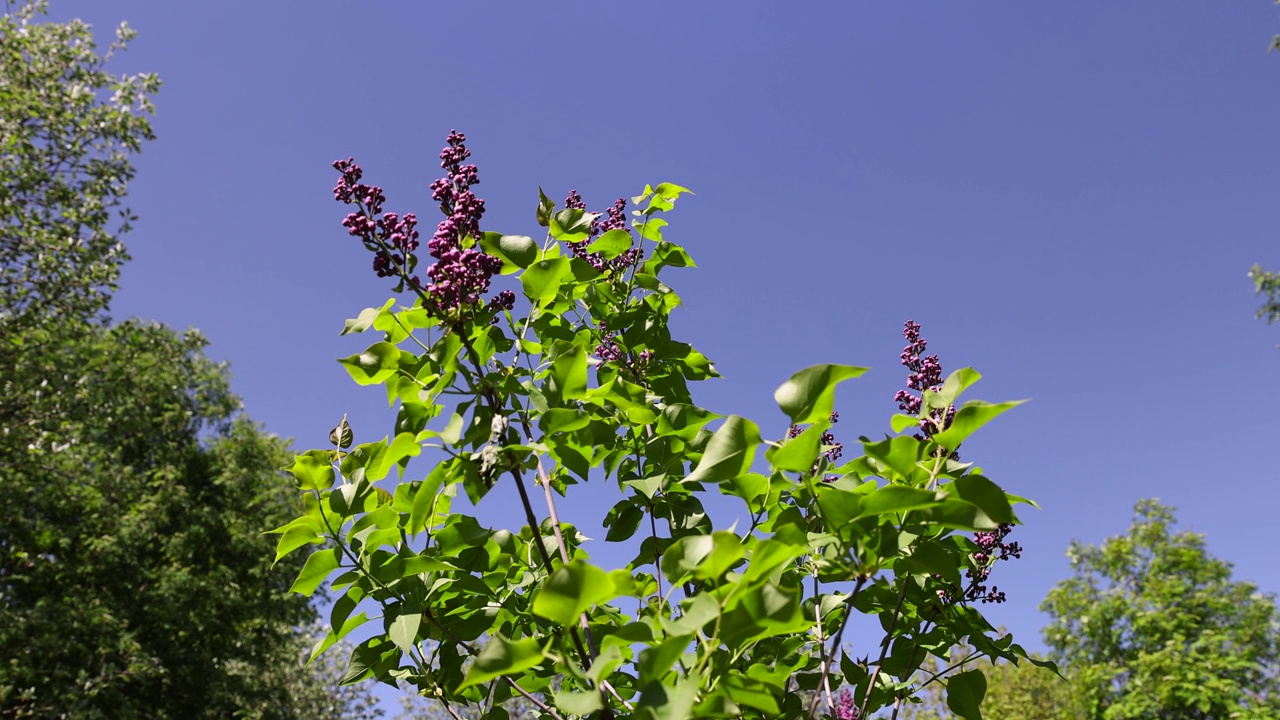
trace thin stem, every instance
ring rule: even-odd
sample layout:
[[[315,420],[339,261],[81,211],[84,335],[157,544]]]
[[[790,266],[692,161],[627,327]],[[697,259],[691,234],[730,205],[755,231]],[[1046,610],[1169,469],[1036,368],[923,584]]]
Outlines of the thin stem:
[[[558,713],[546,704],[532,695],[513,680],[506,676],[501,676],[511,688],[531,702],[543,712],[550,716],[554,720],[565,720]]]
[[[855,584],[854,590],[845,601],[846,609],[845,614],[834,636],[830,653],[825,655],[825,661],[822,667],[822,679],[824,684],[828,683],[828,677],[836,652],[840,651],[844,632],[853,609],[853,603],[867,580],[866,576],[859,576]],[[830,696],[827,700],[830,704]],[[812,714],[813,709],[809,710]]]
[[[980,651],[968,656],[936,673],[931,673],[930,679],[921,684],[920,689],[933,682],[938,680],[952,670],[962,667],[969,662],[986,656],[985,652]]]
[[[456,720],[463,720],[463,718],[455,711],[450,703],[442,696],[438,696],[437,698],[444,706],[449,715]]]
[[[654,508],[650,501],[648,511],[651,528],[651,536],[654,542],[654,575],[657,585],[657,594],[659,601],[658,612],[661,614],[665,596],[662,586],[662,573],[661,568],[662,556],[659,547]]]
[[[509,470],[517,487],[529,526],[534,535],[535,543],[549,578],[554,571],[553,562],[544,545],[539,528],[539,524],[533,510],[527,491],[524,487],[521,477],[517,469],[513,467]],[[590,656],[578,635],[576,628],[570,627],[569,631],[581,663],[586,670],[590,668]]]
[[[882,644],[880,655],[876,663],[876,667],[871,676],[863,702],[859,710],[858,717],[865,717],[867,707],[873,692],[885,658],[888,652],[892,639],[892,635],[900,615],[906,592],[908,578],[901,577],[901,588],[892,618],[884,640]]]
[[[809,713],[812,717],[816,712],[820,698],[825,695],[828,708],[834,707],[834,703],[829,682],[829,672],[830,660],[827,653],[825,639],[823,639],[821,602],[819,596],[819,583],[816,568],[812,576],[815,605],[815,629],[820,652],[821,682],[823,693],[815,692],[810,704]]]

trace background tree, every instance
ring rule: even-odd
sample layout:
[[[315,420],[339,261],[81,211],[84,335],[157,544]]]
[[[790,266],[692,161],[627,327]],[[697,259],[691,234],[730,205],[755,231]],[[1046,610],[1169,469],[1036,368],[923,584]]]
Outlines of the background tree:
[[[1255,265],[1249,272],[1249,276],[1255,283],[1255,294],[1264,298],[1263,304],[1257,309],[1256,318],[1265,318],[1269,324],[1280,320],[1280,277],[1275,273],[1264,270],[1259,265]]]
[[[227,369],[203,357],[204,338],[137,321],[110,326],[104,314],[125,252],[118,237],[129,228],[129,213],[118,208],[133,172],[130,157],[152,133],[146,116],[159,81],[152,75],[113,77],[103,65],[132,35],[123,25],[112,48],[99,56],[88,25],[37,22],[45,3],[8,3],[0,24],[0,368],[0,688],[0,717],[207,718],[369,717],[369,702],[354,706],[300,664],[311,642],[298,630],[315,615],[305,600],[285,593],[301,562],[285,558],[279,571],[271,570],[273,540],[261,532],[298,512],[295,494],[277,469],[288,461],[287,444],[235,415],[240,403],[229,391]]]
[[[1053,617],[1044,634],[1053,658],[1068,670],[1086,704],[1086,717],[1110,720],[1145,718],[1173,719],[1280,718],[1280,691],[1276,676],[1280,651],[1275,597],[1259,593],[1251,583],[1231,581],[1231,565],[1208,554],[1202,534],[1173,531],[1173,510],[1151,499],[1137,503],[1134,523],[1126,535],[1108,538],[1100,547],[1074,542],[1068,552],[1075,574],[1052,589],[1041,608]]]
[[[99,56],[90,28],[79,20],[63,24],[35,22],[48,3],[9,1],[0,25],[0,132],[3,143],[0,192],[0,316],[9,322],[59,315],[76,318],[93,316],[105,308],[126,255],[118,236],[128,231],[133,216],[121,204],[134,171],[130,156],[153,136],[148,116],[153,110],[151,98],[161,84],[155,74],[113,75],[104,66],[116,51],[123,50],[134,32],[122,23],[113,44]]]

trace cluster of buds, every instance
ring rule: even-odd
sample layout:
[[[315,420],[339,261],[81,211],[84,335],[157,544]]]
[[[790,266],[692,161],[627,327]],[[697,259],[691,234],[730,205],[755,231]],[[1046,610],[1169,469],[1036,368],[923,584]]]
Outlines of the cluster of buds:
[[[643,249],[638,244],[608,261],[602,254],[589,252],[587,248],[596,237],[615,229],[626,229],[626,220],[625,216],[626,198],[619,198],[606,210],[603,221],[598,218],[590,224],[588,237],[582,241],[566,243],[571,253],[589,264],[592,268],[601,273],[620,272],[636,264],[642,258]],[[571,190],[565,200],[565,209],[573,209],[586,210],[586,206],[580,194],[575,190]]]
[[[429,253],[438,261],[427,270],[430,282],[424,290],[432,299],[438,312],[447,312],[459,307],[477,303],[489,287],[491,278],[501,270],[503,261],[476,248],[480,236],[479,222],[484,212],[484,201],[476,196],[470,188],[479,182],[475,164],[463,164],[470,155],[463,134],[451,130],[445,147],[440,154],[441,166],[447,176],[431,183],[432,198],[440,203],[440,210],[446,216],[427,245]],[[495,302],[506,308],[506,301],[495,298]]]
[[[411,276],[418,260],[413,252],[420,246],[415,214],[383,213],[385,197],[381,188],[361,182],[362,170],[351,157],[332,164],[341,175],[334,189],[335,200],[358,207],[342,221],[350,235],[361,238],[366,247],[374,253],[373,268],[379,277],[395,276],[401,279],[400,291],[406,284],[429,297],[429,309],[437,313],[447,313],[463,306],[474,306],[488,290],[491,278],[502,269],[501,259],[478,250],[479,221],[484,212],[484,202],[470,190],[479,181],[476,165],[463,163],[470,155],[463,135],[452,130],[439,157],[447,176],[431,183],[432,194],[446,217],[427,244],[428,251],[437,261],[427,270],[429,281],[425,284],[419,276]],[[513,307],[514,293],[505,292],[489,301],[487,308],[495,313]]]
[[[602,321],[599,324],[599,329],[602,335],[601,341],[595,349],[594,355],[605,362],[616,362],[624,357],[624,353],[616,341],[614,332],[609,331],[606,322]]]
[[[1011,530],[1013,525],[1005,523],[998,526],[995,530],[974,532],[974,541],[980,549],[971,555],[971,566],[965,571],[971,584],[966,594],[966,600],[977,600],[984,603],[1003,603],[1006,599],[1005,593],[993,585],[989,588],[985,585],[995,562],[1021,557],[1022,547],[1016,542],[1004,542]]]
[[[333,166],[341,174],[333,193],[336,201],[356,205],[359,211],[348,214],[342,223],[350,235],[361,238],[367,249],[374,253],[373,268],[379,277],[404,276],[410,273],[415,262],[413,251],[417,249],[419,234],[416,228],[416,217],[412,212],[401,216],[396,213],[383,213],[385,198],[381,187],[361,183],[363,171],[353,158],[333,162]]]
[[[939,391],[943,385],[942,368],[937,355],[924,356],[928,343],[920,335],[921,325],[909,320],[905,323],[903,334],[908,343],[900,355],[901,362],[910,372],[907,379],[907,389],[899,390],[894,397],[900,410],[909,415],[918,415],[922,409],[924,391]],[[950,426],[956,411],[953,405],[944,411],[939,409],[933,411],[929,417],[920,420],[921,433],[915,435],[916,439],[921,440],[931,437]],[[956,459],[959,455],[952,451],[951,458]]]

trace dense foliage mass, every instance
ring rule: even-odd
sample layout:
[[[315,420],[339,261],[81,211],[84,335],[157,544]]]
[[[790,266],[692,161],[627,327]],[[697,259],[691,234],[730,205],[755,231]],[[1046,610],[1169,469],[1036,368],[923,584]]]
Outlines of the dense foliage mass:
[[[324,647],[376,617],[380,627],[353,652],[346,681],[370,678],[412,685],[454,717],[506,718],[505,702],[519,696],[547,718],[859,717],[906,702],[921,682],[920,664],[965,639],[976,651],[934,681],[946,685],[948,707],[965,718],[978,718],[986,681],[966,664],[981,657],[1026,658],[1009,636],[997,637],[977,607],[1004,598],[987,580],[993,564],[1019,551],[1007,538],[1019,497],[1007,493],[954,452],[978,427],[1017,404],[954,403],[979,375],[965,368],[944,379],[936,356],[925,357],[919,326],[909,323],[903,360],[912,373],[889,437],[860,439],[863,453],[848,461],[833,433],[835,386],[866,371],[853,365],[819,365],[798,372],[774,392],[791,428],[769,442],[746,417],[724,417],[694,404],[689,385],[717,375],[709,358],[671,335],[668,320],[681,301],[665,275],[694,265],[688,252],[666,235],[666,215],[688,190],[663,183],[593,214],[573,191],[560,209],[541,192],[534,215],[546,239],[481,231],[484,202],[473,193],[479,177],[462,134],[452,133],[440,157],[445,176],[430,185],[444,217],[425,246],[431,264],[421,271],[417,216],[387,211],[383,189],[366,183],[354,160],[339,161],[335,199],[352,207],[343,227],[373,253],[373,270],[413,297],[407,307],[390,300],[348,322],[346,332],[378,332],[380,340],[342,362],[357,383],[383,386],[397,414],[390,437],[358,444],[345,418],[330,434],[331,449],[305,452],[290,466],[306,500],[306,512],[278,530],[280,559],[313,544],[293,589],[309,595],[327,581],[338,594]],[[616,482],[620,495],[604,517],[605,542],[630,543],[636,557],[624,567],[608,569],[592,564],[582,535],[558,512],[556,499],[584,482]],[[522,515],[510,529],[488,527],[453,506],[459,491],[478,504],[497,487],[519,498]],[[845,650],[844,629],[857,613],[878,617],[885,635],[879,647]],[[717,530],[702,500],[710,490],[739,499],[749,523]],[[434,461],[432,470],[409,480],[407,463],[422,454]]]
[[[314,613],[270,567],[270,540],[261,534],[264,523],[281,522],[297,510],[296,498],[278,468],[287,463],[286,443],[233,416],[240,403],[229,391],[226,369],[204,357],[202,336],[135,321],[111,326],[103,315],[125,254],[119,238],[128,228],[128,212],[115,213],[133,174],[131,156],[150,135],[150,95],[159,84],[153,76],[114,77],[106,71],[86,24],[38,22],[43,3],[10,3],[0,27],[0,388],[0,716],[91,718],[338,718],[370,715],[360,693],[335,693],[298,662],[304,650],[299,630]],[[122,26],[116,50],[131,34]]]
[[[1108,538],[1100,547],[1074,543],[1068,553],[1076,575],[1056,585],[1041,607],[1053,618],[1044,635],[1054,658],[1066,667],[1090,719],[1121,720],[1159,718],[1216,720],[1229,718],[1280,719],[1280,619],[1273,596],[1261,594],[1253,584],[1231,581],[1231,565],[1208,554],[1203,536],[1189,531],[1175,532],[1172,509],[1149,500],[1135,506],[1135,522],[1125,535]]]

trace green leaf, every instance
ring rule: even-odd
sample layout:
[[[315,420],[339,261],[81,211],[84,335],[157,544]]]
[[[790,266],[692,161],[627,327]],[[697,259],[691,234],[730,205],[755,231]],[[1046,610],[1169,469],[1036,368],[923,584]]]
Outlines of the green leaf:
[[[561,398],[567,400],[583,398],[586,394],[587,386],[587,365],[585,349],[579,344],[556,340],[552,345],[550,353],[553,357],[550,377],[554,382],[554,389],[559,392]]]
[[[760,443],[759,428],[752,422],[736,415],[730,415],[710,439],[696,468],[683,482],[689,483],[698,482],[707,482],[716,483],[730,480],[749,471],[753,460],[756,446]]]
[[[387,342],[379,342],[369,347],[365,352],[338,360],[358,384],[367,385],[382,383],[396,372],[400,364],[401,352],[394,344]]]
[[[541,664],[543,657],[543,653],[537,638],[527,638],[516,641],[509,640],[499,634],[494,634],[476,658],[456,692],[471,686],[487,682],[504,675],[514,675]]]
[[[539,203],[536,210],[535,217],[537,224],[542,227],[548,227],[555,208],[555,203],[546,196],[541,187],[538,188],[539,199]]]
[[[801,592],[798,586],[779,586],[772,583],[765,583],[743,591],[736,596],[736,606],[724,615],[721,624],[721,638],[729,648],[737,649],[752,641],[767,637],[804,631],[813,624],[801,612]]]
[[[394,303],[394,299],[389,299],[382,308],[367,308],[361,312],[357,318],[346,320],[343,331],[339,335],[363,332],[373,325],[374,322],[382,312],[389,309]]]
[[[922,542],[912,548],[910,554],[899,557],[895,564],[895,571],[899,574],[938,575],[954,586],[960,586],[959,559],[954,553],[938,542],[930,540]]]
[[[942,408],[949,407],[969,387],[981,379],[981,375],[971,368],[962,368],[955,371],[948,376],[940,389],[936,392],[937,400],[933,407]]]
[[[552,408],[538,416],[538,427],[549,435],[559,433],[568,433],[588,427],[591,419],[590,415],[576,408]]]
[[[390,622],[388,629],[388,637],[402,650],[408,654],[417,644],[417,634],[423,617],[421,609],[411,607],[395,606],[399,612]]]
[[[627,230],[619,228],[607,231],[588,246],[586,250],[591,253],[599,253],[606,259],[612,259],[630,249],[633,243],[631,234]]]
[[[645,510],[629,500],[623,500],[616,504],[605,517],[604,525],[608,530],[605,538],[606,542],[618,542],[626,540],[634,535],[645,515]]]
[[[556,707],[563,712],[573,716],[585,717],[604,708],[604,702],[599,692],[591,691],[574,691],[563,689],[554,694],[553,701]]]
[[[362,612],[353,617],[347,618],[341,628],[336,632],[332,629],[312,647],[312,651],[307,661],[308,665],[322,653],[353,630],[368,621],[366,614]]]
[[[944,448],[953,449],[957,447],[978,429],[997,416],[1026,401],[1014,401],[996,404],[992,404],[979,401],[970,401],[958,410],[947,430],[934,436],[933,440]]]
[[[768,492],[769,486],[768,478],[758,473],[746,473],[720,484],[721,493],[738,497],[744,500],[747,504],[749,509],[754,513],[760,512],[763,507],[763,496]]]
[[[695,579],[711,579],[719,577],[743,556],[744,549],[739,538],[733,533],[722,531],[709,535],[687,536],[679,539],[662,554],[662,573],[673,583],[680,582],[692,575]]]
[[[380,480],[387,475],[390,469],[410,457],[418,456],[421,451],[421,446],[414,433],[400,433],[394,438],[385,452],[378,457],[376,462],[370,464],[366,471],[366,477],[372,481]]]
[[[732,532],[719,531],[712,534],[711,538],[713,542],[711,551],[694,571],[694,578],[699,579],[717,579],[735,565],[745,552],[740,538]]]
[[[518,269],[528,268],[537,258],[539,249],[535,241],[531,237],[520,235],[504,235],[493,232],[484,232],[480,242],[481,249],[486,253],[502,259],[503,263],[502,274],[508,274]]]
[[[317,544],[323,542],[324,538],[318,528],[318,524],[312,517],[300,517],[277,531],[282,533],[277,545],[276,554],[273,565],[290,553],[300,547],[307,544]]]
[[[310,450],[303,454],[296,456],[294,461],[287,469],[294,475],[300,489],[320,491],[326,490],[333,486],[335,478],[335,473],[331,463],[329,453],[322,450]]]
[[[836,384],[844,380],[857,377],[866,372],[867,368],[842,365],[824,364],[810,367],[795,374],[775,391],[774,397],[782,411],[790,417],[792,424],[804,424],[827,420],[834,406],[834,392]]]
[[[339,567],[341,555],[340,548],[335,547],[315,551],[309,556],[295,581],[289,590],[306,596],[311,596],[322,582],[335,570]]]
[[[586,239],[589,235],[591,223],[599,217],[600,213],[591,213],[575,208],[570,208],[555,213],[550,219],[549,231],[553,238],[565,242],[576,242]]]
[[[772,717],[776,717],[781,711],[773,688],[761,681],[747,677],[736,670],[731,670],[724,678],[723,683],[728,695],[735,703],[755,708]]]
[[[564,626],[573,626],[581,614],[592,606],[616,597],[615,587],[607,572],[578,558],[559,568],[551,576],[536,597],[532,609],[535,614]]]
[[[558,257],[537,262],[530,265],[521,275],[522,291],[534,304],[543,305],[555,298],[563,281],[570,273],[570,263],[568,257]]]
[[[925,444],[911,436],[901,435],[886,440],[874,443],[864,443],[864,449],[867,455],[879,460],[901,480],[910,480],[915,473]]]
[[[894,433],[900,433],[909,428],[919,428],[920,419],[916,416],[901,414],[896,414],[891,417],[891,427]]]
[[[981,475],[963,475],[945,488],[956,493],[964,500],[978,507],[990,518],[997,523],[1010,523],[1014,521],[1013,511],[1006,495],[996,484]]]
[[[981,720],[980,704],[985,696],[987,684],[985,676],[981,670],[976,669],[959,673],[949,678],[946,685],[947,693],[947,707],[965,720]]]
[[[921,517],[946,527],[970,530],[991,530],[1000,525],[974,504],[953,496],[947,498],[939,505],[921,510]]]
[[[862,502],[862,517],[904,512],[917,509],[934,507],[942,504],[943,500],[939,499],[938,493],[924,489],[907,487],[896,485],[890,485],[878,489],[865,497]]]
[[[692,640],[692,635],[671,637],[656,646],[647,648],[641,651],[638,658],[637,667],[639,674],[639,681],[641,686],[660,680],[670,672],[675,662],[688,648]]]
[[[434,514],[437,496],[446,476],[445,463],[439,463],[418,488],[413,498],[407,530],[410,535],[417,535],[430,525],[434,524]]]
[[[353,651],[349,665],[339,684],[344,685],[355,683],[372,676],[382,677],[397,665],[401,651],[392,643],[383,636],[375,636],[358,645]]]
[[[690,635],[696,633],[719,616],[721,611],[720,604],[711,593],[700,593],[681,602],[682,614],[677,620],[671,621],[664,617],[660,619],[662,626],[669,635],[681,636]]]
[[[824,420],[811,426],[797,436],[788,440],[779,447],[771,448],[765,455],[774,469],[798,472],[810,472],[822,451],[821,439],[824,432],[830,427],[830,423]]]
[[[669,200],[673,201],[679,198],[681,194],[694,194],[691,190],[673,183],[668,183],[664,182],[653,188],[653,193]]]

